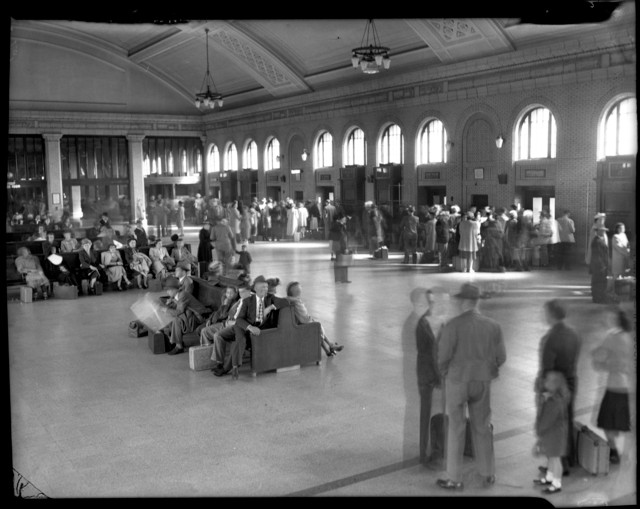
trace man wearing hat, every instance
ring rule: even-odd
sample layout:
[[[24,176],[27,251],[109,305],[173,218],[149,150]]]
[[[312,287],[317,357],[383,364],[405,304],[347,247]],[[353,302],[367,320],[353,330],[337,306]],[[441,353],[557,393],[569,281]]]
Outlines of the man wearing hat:
[[[592,246],[594,238],[598,235],[598,230],[601,228],[605,228],[606,232],[605,224],[606,218],[606,214],[601,212],[597,212],[594,217],[594,222],[591,228],[590,233],[589,239],[587,247],[587,251],[585,255],[585,261],[588,266],[590,266],[591,262]],[[608,248],[608,238],[606,234],[602,238],[602,239]]]
[[[506,360],[506,352],[501,327],[495,320],[484,316],[478,311],[478,302],[481,296],[480,288],[467,282],[454,297],[458,300],[462,313],[451,320],[443,327],[441,337],[438,343],[438,368],[445,382],[446,411],[448,418],[447,447],[446,451],[447,479],[438,479],[437,484],[444,489],[455,490],[463,490],[462,475],[462,466],[466,424],[465,415],[465,405],[468,409],[475,452],[476,469],[483,479],[483,485],[487,487],[495,483],[495,471],[490,402],[490,389],[491,381],[498,377],[498,369]]]
[[[594,236],[590,244],[590,261],[589,265],[591,276],[591,283],[592,301],[595,303],[607,303],[607,276],[610,271],[609,266],[609,249],[606,241],[608,229],[603,224],[596,227]]]
[[[268,284],[264,276],[258,276],[254,281],[253,287],[255,293],[243,300],[234,318],[235,322],[232,328],[225,328],[219,334],[224,341],[236,342],[232,351],[232,372],[233,378],[237,378],[237,370],[242,364],[242,358],[246,344],[250,347],[251,335],[259,336],[261,330],[277,327],[277,318],[278,314],[273,312],[289,305],[288,301],[268,293]]]
[[[211,311],[195,297],[191,294],[183,290],[180,290],[180,283],[177,278],[170,276],[164,282],[164,287],[169,297],[166,301],[160,301],[163,305],[176,310],[176,316],[173,321],[160,331],[169,337],[171,343],[175,345],[173,349],[168,352],[169,355],[174,355],[182,353],[186,350],[182,339],[185,334],[195,331],[200,324],[204,322]]]
[[[180,261],[176,266],[175,271],[175,276],[179,282],[179,290],[184,291],[193,295],[194,285],[193,279],[189,276],[191,267],[189,263],[184,261]]]
[[[198,263],[197,257],[193,255],[185,245],[182,237],[176,235],[171,237],[175,247],[171,250],[171,256],[175,261],[177,265],[187,266],[189,272],[194,273],[197,271]]]

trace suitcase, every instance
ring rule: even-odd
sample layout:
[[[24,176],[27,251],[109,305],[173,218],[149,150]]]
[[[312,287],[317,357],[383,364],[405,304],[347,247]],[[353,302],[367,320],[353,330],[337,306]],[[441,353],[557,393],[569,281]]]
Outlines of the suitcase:
[[[215,362],[211,360],[214,346],[212,345],[208,345],[204,346],[197,346],[189,348],[189,365],[190,369],[195,371],[208,370],[214,367]]]
[[[155,278],[153,279],[149,279],[148,284],[148,288],[150,292],[158,292],[162,291],[162,280],[159,278]]]
[[[168,337],[164,333],[160,332],[157,332],[153,334],[149,334],[148,341],[148,345],[151,351],[155,354],[161,354],[165,353],[173,348],[173,346],[170,342]]]
[[[294,242],[300,242],[300,232],[294,232],[293,239]]]
[[[81,284],[82,292],[84,295],[88,295],[89,293],[89,281],[85,279],[83,279],[82,281],[81,279]]]
[[[575,441],[578,464],[588,472],[593,475],[605,475],[609,473],[610,455],[610,449],[606,440],[598,435],[586,425],[574,421]]]
[[[20,289],[20,301],[24,303],[29,303],[33,302],[33,290],[31,287],[27,286],[21,286]]]
[[[71,285],[59,285],[54,287],[53,297],[59,299],[70,299],[70,300],[78,298],[78,287]]]
[[[142,337],[148,335],[148,329],[140,321],[134,320],[129,323],[128,335],[135,338]]]
[[[388,260],[388,248],[384,246],[379,248],[374,252],[374,257],[378,259],[387,260]]]
[[[103,285],[100,281],[96,281],[94,288],[95,290],[95,295],[102,295],[103,293]]]
[[[431,458],[436,459],[445,459],[444,454],[446,443],[448,427],[448,416],[444,414],[440,413],[431,417],[430,426]],[[473,459],[474,456],[470,420],[467,417],[466,422],[465,436],[464,455]]]

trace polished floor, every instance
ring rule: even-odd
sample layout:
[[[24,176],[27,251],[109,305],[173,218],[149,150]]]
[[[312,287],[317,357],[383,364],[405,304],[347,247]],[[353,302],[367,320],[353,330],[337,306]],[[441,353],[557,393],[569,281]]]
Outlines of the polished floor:
[[[14,468],[48,497],[207,497],[230,496],[542,496],[532,484],[540,460],[532,457],[535,410],[532,389],[538,361],[538,344],[547,327],[543,322],[542,303],[552,297],[563,297],[569,305],[569,322],[581,332],[584,342],[580,363],[576,419],[593,427],[603,385],[602,377],[591,369],[588,352],[602,337],[605,326],[600,306],[591,303],[586,270],[579,268],[571,271],[539,270],[527,273],[489,274],[436,273],[423,266],[402,266],[396,256],[385,262],[358,255],[349,273],[352,284],[335,284],[325,242],[251,244],[253,275],[278,276],[283,282],[279,295],[290,280],[301,281],[307,308],[324,326],[329,337],[345,345],[344,352],[317,365],[252,377],[245,365],[238,381],[188,369],[188,356],[152,355],[143,339],[128,338],[127,327],[133,316],[129,308],[143,291],[112,292],[73,301],[55,300],[23,304],[7,293],[13,458]],[[415,349],[401,340],[401,327],[411,310],[407,294],[414,286],[439,287],[443,314],[452,313],[448,296],[470,279],[495,293],[481,303],[481,310],[502,323],[509,358],[492,388],[492,420],[494,424],[497,482],[490,490],[479,487],[471,461],[465,467],[465,491],[453,495],[434,485],[439,475],[417,464],[418,419],[415,382]],[[608,476],[593,477],[577,467],[564,482],[562,492],[548,498],[556,506],[636,504],[635,419],[632,433],[621,440],[622,464],[612,468]],[[187,231],[187,239],[196,247],[197,230]],[[440,394],[434,395],[434,413],[441,407]]]

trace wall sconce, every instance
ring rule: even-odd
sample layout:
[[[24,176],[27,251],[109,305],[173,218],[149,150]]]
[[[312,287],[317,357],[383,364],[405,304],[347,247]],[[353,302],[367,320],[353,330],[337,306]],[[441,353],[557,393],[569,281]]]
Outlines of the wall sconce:
[[[302,153],[301,155],[302,161],[306,161],[308,156],[308,152],[306,148],[304,148]]]
[[[447,140],[446,144],[445,144],[447,152],[448,151],[450,151],[454,145],[454,144],[451,140]]]
[[[504,138],[500,135],[496,138],[496,146],[498,149],[502,148],[504,142]]]
[[[283,182],[286,182],[286,177],[285,175],[281,175],[280,179],[282,183]]]

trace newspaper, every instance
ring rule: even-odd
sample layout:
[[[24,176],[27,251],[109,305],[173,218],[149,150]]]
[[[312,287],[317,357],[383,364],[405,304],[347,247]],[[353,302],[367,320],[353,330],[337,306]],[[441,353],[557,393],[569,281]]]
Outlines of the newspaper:
[[[147,293],[137,300],[130,308],[137,320],[141,322],[151,331],[156,331],[162,329],[172,321],[175,317],[175,312],[161,304],[157,294]]]

